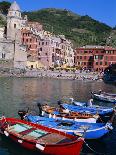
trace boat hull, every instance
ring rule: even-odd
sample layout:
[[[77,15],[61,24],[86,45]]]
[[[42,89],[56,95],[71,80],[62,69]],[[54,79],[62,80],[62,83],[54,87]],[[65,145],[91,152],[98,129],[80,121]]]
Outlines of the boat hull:
[[[106,97],[96,94],[93,94],[93,99],[105,102],[115,103],[114,104],[116,103],[116,99],[113,99]]]
[[[12,135],[8,136],[10,137],[7,137],[7,139],[11,140],[19,145],[24,148],[32,151],[37,151],[39,154],[39,152],[45,155],[45,154],[48,155],[66,155],[64,154],[69,155],[80,155],[80,153],[82,148],[83,142],[81,140],[77,143],[79,144],[75,144],[75,142],[71,144],[67,145],[54,146],[52,145],[46,146],[44,151],[40,151],[39,149],[35,147],[35,144],[30,142],[30,143],[26,141],[22,141],[24,142],[22,143],[17,142],[20,140],[21,142],[21,139],[16,139],[18,138]],[[7,136],[3,135],[4,136],[6,137]]]

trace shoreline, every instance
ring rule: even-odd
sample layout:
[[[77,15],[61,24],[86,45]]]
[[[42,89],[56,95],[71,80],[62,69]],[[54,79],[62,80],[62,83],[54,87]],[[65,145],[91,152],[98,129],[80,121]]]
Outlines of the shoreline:
[[[69,71],[67,72],[63,70],[64,71],[59,71],[55,70],[57,71],[45,70],[27,70],[24,72],[17,70],[19,71],[14,70],[16,71],[8,72],[4,72],[0,73],[0,77],[9,77],[24,78],[44,78],[57,79],[72,80],[90,81],[102,81],[102,77],[103,75],[98,72],[94,72],[80,71],[72,72],[74,71]]]

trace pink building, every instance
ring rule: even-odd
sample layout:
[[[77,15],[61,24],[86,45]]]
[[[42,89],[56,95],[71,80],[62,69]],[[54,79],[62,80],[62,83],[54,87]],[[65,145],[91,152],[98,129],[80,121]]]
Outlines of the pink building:
[[[37,36],[34,35],[31,31],[26,29],[22,29],[21,33],[22,35],[22,41],[23,45],[26,45],[27,46],[28,58],[30,56],[34,58],[36,58],[38,53],[38,40]]]
[[[52,58],[53,48],[51,45],[51,41],[50,40],[46,38],[47,39],[43,38],[45,39],[39,39],[38,42],[39,46],[38,51],[38,56],[37,56],[39,61],[44,65],[46,69],[49,69],[49,67],[53,66]]]

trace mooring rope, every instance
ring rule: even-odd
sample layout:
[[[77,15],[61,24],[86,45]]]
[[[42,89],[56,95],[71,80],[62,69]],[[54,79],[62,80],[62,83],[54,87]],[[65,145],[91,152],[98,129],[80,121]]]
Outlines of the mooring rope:
[[[106,155],[106,154],[99,152],[96,151],[92,148],[84,141],[85,145],[92,151],[96,154],[99,155]]]

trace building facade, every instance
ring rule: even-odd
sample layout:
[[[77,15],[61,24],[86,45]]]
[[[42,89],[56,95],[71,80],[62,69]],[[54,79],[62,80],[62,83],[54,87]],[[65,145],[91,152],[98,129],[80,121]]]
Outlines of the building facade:
[[[26,68],[27,58],[26,47],[22,45],[21,40],[21,36],[22,20],[24,23],[24,21],[21,16],[21,13],[20,8],[16,2],[16,1],[13,3],[12,3],[8,11],[7,20],[7,24],[5,34],[3,36],[0,40],[0,61],[4,62],[8,61],[10,65],[8,65],[8,67],[15,68],[23,69]]]
[[[75,66],[82,67],[80,68],[87,69],[97,71],[104,71],[104,69],[110,65],[111,64],[112,64],[116,63],[116,49],[111,47],[105,46],[83,46],[85,47],[76,48],[75,51]]]
[[[63,36],[54,36],[49,32],[43,30],[41,24],[35,22],[35,26],[33,22],[29,22],[28,26],[22,29],[22,43],[25,45],[27,45],[27,49],[28,59],[29,59],[34,62],[35,61],[39,61],[37,62],[41,65],[39,66],[44,66],[45,69],[50,69],[48,68],[58,66],[60,67],[64,65],[69,66],[73,66],[74,64],[74,50],[73,50],[71,42],[68,40]],[[40,65],[35,65],[38,66]],[[35,66],[34,64],[33,66]]]

